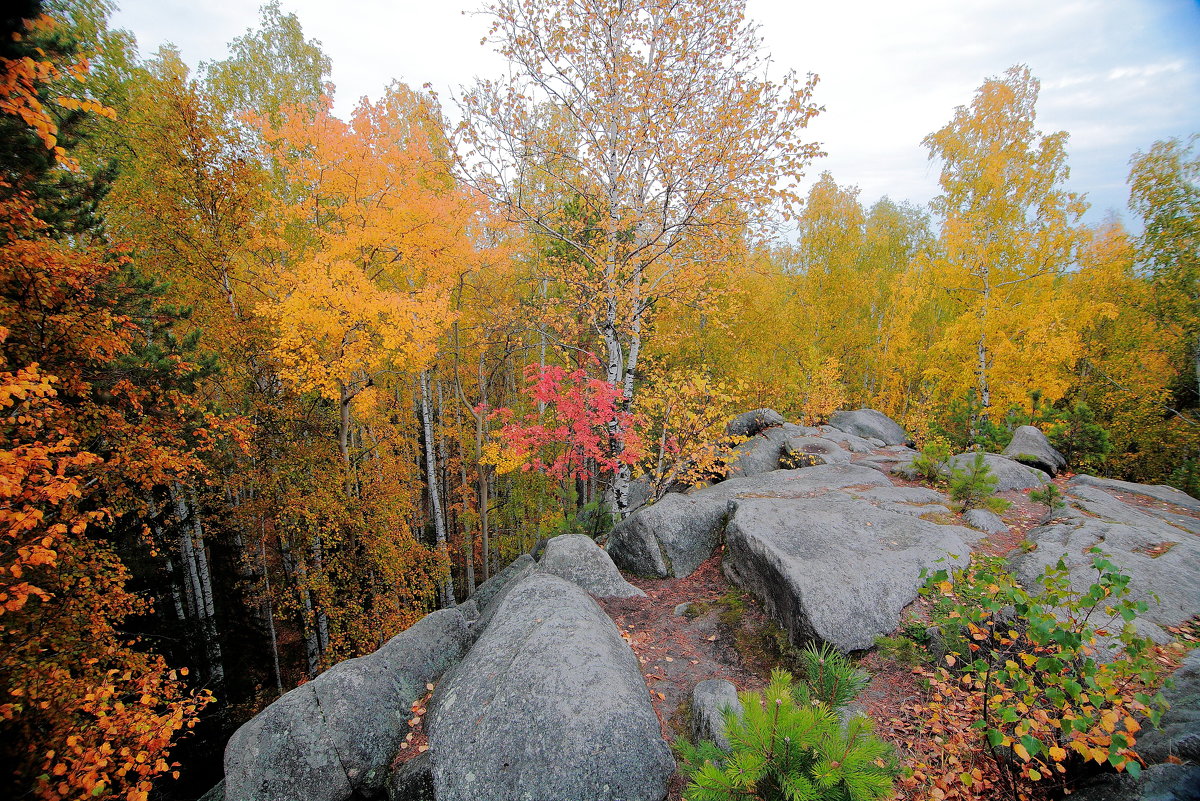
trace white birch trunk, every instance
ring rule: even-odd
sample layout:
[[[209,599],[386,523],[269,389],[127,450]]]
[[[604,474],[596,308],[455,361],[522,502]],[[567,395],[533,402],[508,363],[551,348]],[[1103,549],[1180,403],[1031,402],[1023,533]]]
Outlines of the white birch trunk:
[[[436,547],[448,560],[448,547],[442,509],[437,465],[436,446],[433,436],[429,382],[427,371],[422,371],[420,375],[422,420],[425,443],[427,487],[430,495],[431,513],[434,522]],[[455,603],[452,580],[448,576],[439,589],[439,604],[442,608],[453,607]]]

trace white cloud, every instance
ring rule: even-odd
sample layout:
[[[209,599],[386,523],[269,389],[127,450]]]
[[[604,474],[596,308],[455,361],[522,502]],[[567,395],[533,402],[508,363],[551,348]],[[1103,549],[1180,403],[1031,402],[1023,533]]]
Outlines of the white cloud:
[[[1129,154],[1161,138],[1200,131],[1200,9],[1193,0],[1078,0],[1050,3],[1039,0],[924,0],[816,4],[791,0],[749,0],[748,16],[758,20],[776,69],[821,74],[816,100],[828,108],[811,126],[812,138],[823,142],[830,155],[810,169],[810,181],[827,168],[840,183],[859,185],[867,205],[881,195],[923,202],[936,193],[937,168],[929,164],[920,139],[945,124],[959,105],[968,104],[981,82],[1023,62],[1043,81],[1039,107],[1040,128],[1071,132],[1072,187],[1091,194],[1097,222],[1107,207],[1124,207],[1124,183]],[[297,12],[308,36],[319,39],[333,61],[339,113],[347,113],[360,95],[377,96],[393,78],[418,86],[428,82],[443,96],[478,77],[500,74],[504,63],[478,42],[487,32],[487,19],[461,13],[477,2],[410,0],[282,0],[283,10]],[[223,57],[225,42],[257,23],[256,0],[201,4],[188,0],[125,0],[115,22],[133,30],[147,53],[169,38],[191,63]]]

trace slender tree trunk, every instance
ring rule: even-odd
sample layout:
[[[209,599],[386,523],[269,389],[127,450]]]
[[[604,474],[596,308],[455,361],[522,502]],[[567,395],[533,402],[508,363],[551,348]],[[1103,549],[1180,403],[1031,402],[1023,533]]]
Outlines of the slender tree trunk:
[[[464,566],[467,585],[467,591],[468,597],[474,594],[476,589],[475,569],[475,536],[473,527],[466,526],[463,535],[465,543],[465,553]],[[470,484],[466,467],[466,458],[460,458],[460,481],[465,493]]]
[[[182,623],[186,623],[190,616],[194,614],[195,604],[189,593],[187,599],[187,605],[185,608],[185,594],[191,591],[184,568],[176,565],[175,560],[171,558],[171,551],[167,544],[166,537],[160,522],[160,513],[151,493],[146,491],[144,498],[147,505],[149,523],[160,552],[165,558],[173,605],[178,619]]]
[[[1198,386],[1200,386],[1200,335],[1197,335],[1197,339],[1194,345],[1193,363]]]
[[[354,480],[350,450],[351,406],[354,396],[346,385],[340,385],[338,439],[339,453],[343,462],[345,489],[348,498],[354,496]]]
[[[303,609],[302,628],[305,641],[306,661],[308,675],[311,679],[318,674],[323,653],[318,635],[313,603],[308,583],[308,572],[301,559],[296,559],[290,544],[285,536],[281,535],[280,540],[281,553],[286,573],[293,577],[299,589]]]
[[[488,467],[482,463],[482,446],[485,434],[486,416],[482,413],[476,416],[476,452],[478,496],[483,569],[485,582],[491,575],[491,555],[489,522],[489,494]],[[486,400],[485,385],[484,359],[481,353],[478,365],[481,398]]]
[[[180,527],[180,544],[181,556],[191,591],[196,618],[201,625],[202,636],[212,684],[222,686],[224,677],[223,657],[216,623],[210,571],[204,540],[203,530],[194,496],[191,500],[192,506],[189,514],[188,501],[181,487],[173,481],[168,487]]]
[[[283,687],[279,653],[277,633],[274,620],[273,601],[266,547],[266,540],[265,535],[260,541],[260,557],[264,582],[264,592],[262,606],[271,646],[273,673],[276,690],[279,695],[283,695]]]
[[[433,436],[433,430],[428,372],[423,370],[420,374],[421,396],[421,406],[426,458],[426,477],[432,510],[431,514],[434,523],[436,547],[449,564],[447,539],[441,504],[435,442]],[[452,580],[448,576],[439,588],[439,605],[443,608],[453,607],[455,603]]]

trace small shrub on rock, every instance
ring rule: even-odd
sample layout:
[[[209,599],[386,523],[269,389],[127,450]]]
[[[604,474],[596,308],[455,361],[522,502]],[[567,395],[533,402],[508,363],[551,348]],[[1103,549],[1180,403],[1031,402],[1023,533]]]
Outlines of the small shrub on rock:
[[[951,446],[945,439],[935,438],[929,441],[922,450],[920,454],[913,458],[912,466],[919,477],[929,483],[939,483],[943,478],[942,474],[951,456]]]
[[[1056,420],[1048,432],[1048,438],[1053,446],[1061,452],[1071,466],[1076,469],[1090,467],[1094,468],[1102,462],[1113,448],[1107,431],[1095,421],[1095,414],[1086,404],[1081,402],[1056,415]]]
[[[952,471],[950,482],[951,499],[961,504],[963,511],[973,508],[983,508],[999,513],[1008,508],[1011,504],[1007,501],[994,495],[998,478],[991,473],[982,452],[977,452],[971,464],[964,468],[957,468]]]
[[[859,715],[841,724],[836,708],[819,699],[815,690],[802,683],[794,684],[790,673],[776,668],[764,693],[742,692],[743,714],[726,713],[726,730],[732,749],[726,754],[709,741],[696,745],[680,741],[681,769],[690,782],[683,796],[686,801],[729,801],[736,799],[835,801],[872,801],[889,797],[897,771],[889,746],[872,733],[872,721]],[[840,692],[854,684],[854,669],[838,654],[813,652],[813,657],[824,662],[816,666],[827,674],[842,673],[832,684]]]
[[[1066,506],[1062,493],[1054,483],[1048,483],[1041,488],[1030,491],[1029,497],[1031,501],[1048,506],[1048,516],[1045,522],[1052,522],[1061,511],[1065,510]]]

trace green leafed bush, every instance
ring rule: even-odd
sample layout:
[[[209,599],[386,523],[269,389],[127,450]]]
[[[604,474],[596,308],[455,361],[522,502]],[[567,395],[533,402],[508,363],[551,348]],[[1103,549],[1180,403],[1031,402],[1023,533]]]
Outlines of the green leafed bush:
[[[1165,707],[1151,641],[1138,635],[1132,622],[1147,609],[1147,602],[1130,598],[1129,577],[1097,550],[1090,551],[1097,580],[1083,591],[1074,587],[1063,560],[1052,566],[1028,589],[1017,583],[999,558],[976,556],[968,568],[932,574],[921,594],[935,599],[932,618],[946,646],[946,662],[960,677],[947,679],[949,685],[979,693],[981,715],[976,725],[993,749],[1005,749],[1015,758],[1021,777],[1034,781],[1065,773],[1068,768],[1089,760],[1137,775],[1142,767],[1134,750],[1141,719],[1157,724]]]

